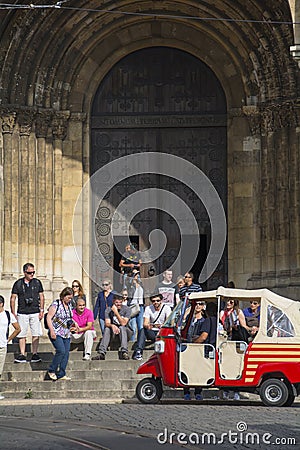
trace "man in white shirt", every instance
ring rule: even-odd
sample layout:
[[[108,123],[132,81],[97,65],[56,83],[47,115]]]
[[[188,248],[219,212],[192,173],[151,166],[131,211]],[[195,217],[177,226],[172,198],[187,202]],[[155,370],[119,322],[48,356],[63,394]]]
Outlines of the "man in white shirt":
[[[156,338],[157,333],[168,317],[171,313],[171,308],[167,305],[162,304],[163,295],[159,293],[160,294],[155,294],[150,297],[151,305],[145,308],[144,317],[143,329],[141,331],[137,341],[137,346],[135,351],[132,357],[135,360],[143,360],[142,356],[145,345],[146,339],[154,342]]]
[[[9,312],[4,310],[4,302],[5,302],[4,298],[0,294],[0,378],[2,374],[5,361],[7,350],[7,343],[11,341],[20,333],[21,329],[19,324],[16,319],[14,315]],[[9,335],[9,325],[12,324],[14,328],[13,334]],[[0,394],[0,399],[4,399],[4,396]]]
[[[173,273],[172,270],[165,270],[163,273],[163,279],[158,285],[158,291],[163,297],[163,301],[162,299],[163,304],[168,305],[171,309],[174,307],[175,303],[175,289],[176,285],[175,284],[172,280]]]

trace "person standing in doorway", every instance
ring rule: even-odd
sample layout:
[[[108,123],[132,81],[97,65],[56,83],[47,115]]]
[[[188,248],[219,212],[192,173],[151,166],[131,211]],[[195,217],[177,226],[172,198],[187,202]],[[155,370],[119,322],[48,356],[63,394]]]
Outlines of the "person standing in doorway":
[[[134,269],[140,271],[140,268],[142,264],[140,253],[138,252],[135,244],[130,243],[125,246],[125,250],[124,254],[123,254],[119,264],[123,278],[123,288],[127,288],[127,277],[132,275],[132,272]]]
[[[0,295],[0,378],[1,378],[6,357],[7,349],[7,344],[11,341],[20,333],[21,329],[14,315],[4,309],[4,305],[5,301],[3,296]],[[14,328],[13,334],[9,335],[9,326],[11,323]],[[0,400],[5,398],[0,394]]]
[[[19,323],[21,328],[21,331],[19,335],[19,343],[20,353],[15,359],[15,363],[24,363],[28,361],[25,355],[27,331],[29,327],[32,335],[32,353],[31,362],[33,363],[41,361],[38,351],[39,338],[42,334],[42,330],[41,321],[44,315],[44,291],[41,281],[34,277],[35,271],[33,263],[26,263],[23,267],[24,277],[16,281],[13,285],[10,300],[11,311]],[[16,299],[18,299],[17,315],[16,313]]]

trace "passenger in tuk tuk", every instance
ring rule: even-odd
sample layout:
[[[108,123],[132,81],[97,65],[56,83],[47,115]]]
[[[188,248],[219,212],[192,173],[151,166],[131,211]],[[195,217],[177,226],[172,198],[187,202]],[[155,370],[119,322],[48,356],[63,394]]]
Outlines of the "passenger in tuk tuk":
[[[257,333],[259,328],[260,318],[260,299],[256,299],[254,300],[250,300],[250,306],[244,309],[243,312],[245,317],[247,329],[248,333],[249,331],[250,336],[248,340],[249,341],[253,340],[253,339]]]
[[[192,319],[188,330],[187,337],[187,342],[193,342],[201,335],[202,331],[201,327],[204,322],[206,317],[205,308],[205,301],[196,301],[195,306],[194,316]],[[203,400],[202,391],[202,387],[195,387],[195,400]],[[191,394],[189,388],[185,387],[184,390],[184,400],[191,400]],[[188,316],[187,319],[188,321]]]
[[[232,299],[228,298],[226,304],[226,308],[220,312],[220,320],[224,328],[227,333],[229,339],[233,341],[243,341],[248,342],[249,335],[247,329],[245,317],[243,311],[239,307],[239,303],[238,299]]]

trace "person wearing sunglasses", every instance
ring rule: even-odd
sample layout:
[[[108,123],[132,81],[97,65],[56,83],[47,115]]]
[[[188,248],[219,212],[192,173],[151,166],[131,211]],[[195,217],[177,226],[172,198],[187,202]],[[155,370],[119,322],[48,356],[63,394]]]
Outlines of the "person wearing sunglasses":
[[[254,300],[250,300],[250,306],[244,309],[243,310],[244,315],[246,320],[247,330],[250,334],[250,336],[249,340],[253,340],[253,339],[257,333],[259,328],[260,318],[260,299],[252,299]]]
[[[144,313],[143,327],[140,332],[138,336],[137,344],[136,349],[132,357],[135,360],[143,360],[143,352],[145,345],[146,339],[154,342],[156,338],[157,333],[168,317],[171,313],[171,309],[169,306],[162,303],[163,298],[162,294],[158,293],[159,294],[153,294],[150,298],[151,305],[147,306]]]
[[[41,281],[34,277],[35,273],[35,269],[33,263],[26,263],[23,267],[24,276],[15,282],[12,288],[10,302],[11,311],[19,323],[21,328],[21,331],[18,337],[19,341],[20,354],[13,360],[17,363],[26,363],[27,359],[25,355],[27,331],[29,327],[32,335],[32,352],[31,363],[41,362],[41,358],[38,354],[39,337],[43,335],[42,330],[41,321],[44,316],[44,290]],[[16,299],[18,299],[18,303],[17,314],[16,312]]]
[[[79,280],[73,280],[72,283],[73,297],[71,301],[70,305],[72,309],[75,309],[77,305],[77,301],[79,297],[80,298],[84,299],[84,301],[86,301],[86,297],[84,293],[83,288]]]
[[[193,282],[194,276],[192,272],[186,272],[184,276],[184,280],[185,282],[184,286],[180,288],[179,295],[180,299],[182,299],[187,295],[194,292],[201,292],[202,290],[201,286],[200,285]]]
[[[193,317],[190,324],[187,335],[187,342],[193,343],[201,334],[202,332],[202,326],[204,322],[206,317],[205,308],[205,301],[197,301],[195,304],[194,316]],[[202,391],[202,387],[195,387],[195,400],[203,400]],[[189,388],[185,387],[184,390],[184,400],[191,400],[191,394]],[[187,317],[187,321],[190,319]]]
[[[113,304],[113,295],[112,284],[110,280],[108,279],[104,279],[102,283],[102,289],[99,293],[97,297],[93,312],[94,316],[94,321],[98,316],[101,331],[103,336],[105,326],[105,311],[107,307],[111,307]]]

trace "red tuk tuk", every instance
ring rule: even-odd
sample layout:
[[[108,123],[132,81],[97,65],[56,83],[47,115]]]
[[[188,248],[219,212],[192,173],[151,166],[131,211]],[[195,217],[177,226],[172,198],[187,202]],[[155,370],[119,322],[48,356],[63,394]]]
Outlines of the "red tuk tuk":
[[[268,406],[291,406],[295,398],[300,392],[300,302],[282,297],[266,289],[252,290],[230,289],[221,287],[216,290],[191,294],[189,297],[179,302],[158,333],[154,347],[154,354],[138,368],[137,373],[150,375],[139,382],[136,388],[136,397],[143,403],[157,403],[161,399],[164,385],[174,388],[194,387],[217,388],[259,394],[263,403]],[[207,302],[216,302],[218,306],[218,318],[221,307],[228,298],[242,301],[259,300],[261,305],[259,330],[251,342],[228,340],[225,334],[217,332],[216,345],[191,343],[187,342],[187,335],[197,299]]]

